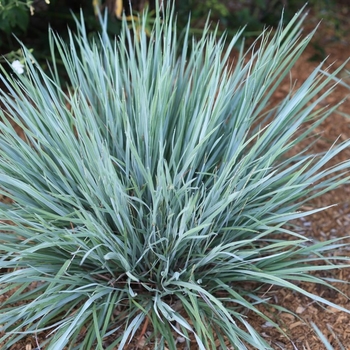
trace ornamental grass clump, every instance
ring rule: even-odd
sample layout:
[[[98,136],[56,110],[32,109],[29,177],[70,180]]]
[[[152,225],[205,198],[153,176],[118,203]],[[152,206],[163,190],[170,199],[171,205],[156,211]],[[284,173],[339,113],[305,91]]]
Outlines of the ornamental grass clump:
[[[340,241],[315,242],[299,234],[287,223],[320,210],[303,211],[301,207],[310,200],[348,181],[349,161],[327,168],[327,162],[349,145],[350,141],[339,143],[322,154],[309,154],[307,145],[294,155],[291,150],[314,133],[314,129],[337,107],[316,108],[333,90],[332,82],[337,72],[324,74],[319,66],[298,89],[289,93],[277,106],[268,103],[312,37],[299,35],[305,15],[297,14],[285,28],[280,27],[274,32],[265,31],[245,55],[242,50],[233,64],[230,60],[231,50],[238,43],[241,32],[228,42],[206,26],[198,41],[190,36],[188,27],[180,42],[177,37],[175,16],[170,12],[157,16],[149,37],[144,30],[133,31],[125,20],[120,36],[111,41],[108,37],[106,20],[102,20],[102,32],[95,40],[88,37],[83,20],[77,22],[78,34],[71,33],[68,45],[51,31],[50,38],[52,64],[49,73],[44,72],[25,48],[25,74],[2,72],[7,91],[1,91],[0,176],[1,193],[12,201],[0,205],[0,293],[3,298],[0,315],[1,341],[8,348],[31,333],[44,349],[122,349],[142,335],[141,330],[148,324],[147,346],[154,349],[178,349],[180,341],[199,349],[272,349],[271,345],[246,320],[245,313],[249,311],[279,327],[257,309],[257,305],[271,303],[259,293],[259,286],[269,284],[294,290],[327,305],[342,308],[299,287],[297,281],[307,281],[327,285],[327,281],[310,272],[338,268],[331,253],[342,245]],[[57,61],[64,65],[67,81],[60,79]],[[14,125],[20,126],[23,131],[20,138]],[[346,257],[336,256],[337,263]]]

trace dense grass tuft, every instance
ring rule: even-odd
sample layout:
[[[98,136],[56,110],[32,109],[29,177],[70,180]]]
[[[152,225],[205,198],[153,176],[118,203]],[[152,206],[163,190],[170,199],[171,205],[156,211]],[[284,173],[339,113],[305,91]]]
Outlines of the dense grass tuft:
[[[280,27],[275,33],[265,31],[245,56],[242,52],[233,65],[229,61],[232,50],[240,38],[240,32],[228,43],[206,27],[201,38],[196,41],[190,37],[188,27],[179,45],[173,12],[169,11],[163,16],[158,16],[149,37],[142,30],[135,34],[125,23],[120,37],[113,41],[108,39],[104,20],[100,38],[89,40],[82,20],[77,22],[78,34],[71,33],[68,45],[54,33],[50,33],[53,65],[50,74],[45,74],[26,50],[25,74],[3,75],[10,94],[2,91],[1,102],[3,106],[0,139],[0,191],[14,202],[0,205],[0,269],[0,293],[8,297],[1,307],[0,323],[8,348],[26,334],[47,333],[44,349],[123,349],[147,321],[153,331],[148,340],[153,349],[176,349],[180,340],[204,350],[232,347],[241,350],[250,346],[260,349],[270,349],[271,345],[247,322],[244,313],[248,310],[268,320],[255,306],[272,301],[260,298],[259,285],[271,284],[294,290],[329,305],[335,305],[298,287],[296,280],[328,284],[309,272],[335,268],[329,253],[342,245],[336,241],[314,242],[287,228],[286,223],[316,212],[299,210],[307,201],[346,182],[350,161],[326,168],[327,162],[349,145],[350,141],[343,142],[323,154],[307,154],[307,147],[293,157],[289,151],[313,133],[315,127],[336,108],[316,108],[333,90],[332,82],[335,74],[323,74],[320,65],[296,91],[291,91],[277,107],[268,105],[271,97],[313,36],[299,36],[304,18],[300,13],[284,28]],[[67,85],[60,82],[56,61],[63,61],[67,76]],[[12,122],[22,126],[26,139],[18,137]]]

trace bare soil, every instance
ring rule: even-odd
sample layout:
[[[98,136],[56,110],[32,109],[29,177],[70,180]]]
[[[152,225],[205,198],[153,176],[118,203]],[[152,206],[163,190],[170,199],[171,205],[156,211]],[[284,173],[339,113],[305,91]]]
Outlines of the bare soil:
[[[350,314],[320,304],[316,301],[291,291],[272,285],[266,285],[261,292],[261,296],[270,297],[271,303],[292,311],[293,314],[281,311],[274,307],[269,308],[260,306],[260,310],[278,323],[288,336],[283,335],[266,322],[255,315],[247,313],[248,321],[275,349],[321,350],[326,349],[310,325],[314,323],[336,350],[344,349],[350,350]],[[350,236],[350,185],[346,185],[310,202],[310,207],[323,207],[333,204],[337,205],[312,216],[302,222],[302,233],[308,237],[321,241],[334,238]],[[290,78],[286,80],[274,97],[277,102],[286,95],[290,87],[290,79],[299,85],[306,79],[319,62],[310,60],[320,53],[319,46],[321,45],[323,53],[329,54],[328,63],[334,62],[335,68],[350,57],[350,39],[345,37],[340,40],[334,40],[334,31],[330,30],[328,26],[323,26],[317,34],[313,44],[309,47],[299,60],[293,70]],[[329,300],[345,308],[350,310],[350,268],[321,272],[322,276],[345,281],[347,283],[334,283],[339,292],[323,286],[305,283],[299,283],[299,287]],[[350,138],[350,119],[338,114],[334,113],[318,128],[322,135],[321,139],[309,151],[313,153],[325,151],[339,138],[340,141]],[[9,350],[30,350],[37,349],[38,340],[29,335],[13,347]],[[342,86],[338,86],[335,92],[325,102],[332,105],[344,99],[350,91]],[[350,149],[345,149],[332,163],[337,163],[350,159]],[[350,113],[350,100],[346,100],[339,108],[339,112]],[[334,254],[348,255],[350,264],[350,247],[349,250],[334,252]],[[128,348],[142,348],[142,340],[134,343]],[[350,83],[345,70],[342,73],[345,82]],[[311,20],[307,26],[314,27],[316,20]],[[1,349],[7,344],[0,344]],[[350,62],[346,68],[350,69]]]

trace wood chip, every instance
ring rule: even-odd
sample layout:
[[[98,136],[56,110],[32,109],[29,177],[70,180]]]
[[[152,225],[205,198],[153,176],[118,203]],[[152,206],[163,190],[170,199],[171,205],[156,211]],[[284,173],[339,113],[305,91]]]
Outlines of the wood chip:
[[[297,313],[295,314],[300,314],[304,312],[305,311],[305,307],[299,306],[298,306],[295,312]]]

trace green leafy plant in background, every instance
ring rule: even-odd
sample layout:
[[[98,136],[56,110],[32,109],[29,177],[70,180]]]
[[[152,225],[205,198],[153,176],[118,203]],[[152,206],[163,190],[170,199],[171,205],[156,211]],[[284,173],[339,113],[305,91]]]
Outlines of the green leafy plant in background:
[[[97,35],[99,28],[98,11],[102,11],[107,10],[109,15],[108,28],[108,35],[113,36],[120,34],[121,24],[121,20],[123,12],[129,13],[130,9],[130,5],[124,1],[120,0],[93,0],[86,2],[76,1],[78,0],[68,2],[59,0],[39,0],[29,1],[18,1],[0,2],[0,45],[3,53],[0,57],[0,62],[17,60],[21,58],[20,45],[13,35],[23,41],[36,52],[36,58],[43,68],[47,69],[47,62],[50,61],[48,44],[47,27],[49,26],[55,31],[59,32],[62,39],[67,40],[67,27],[75,27],[74,16],[81,10],[84,14],[85,25],[89,36]],[[147,30],[151,28],[154,17],[154,10],[147,11],[149,19]],[[136,23],[139,17],[137,11],[134,11],[126,17],[129,22],[132,18]],[[139,4],[140,13],[148,6],[148,2],[143,2],[143,5]],[[21,16],[25,16],[24,20]],[[1,35],[2,31],[5,35]]]
[[[77,22],[78,34],[71,34],[68,45],[51,31],[49,35],[52,63],[50,74],[45,73],[25,48],[25,74],[7,75],[5,69],[2,79],[9,92],[1,91],[0,175],[1,191],[13,202],[0,204],[0,294],[5,297],[0,314],[1,340],[9,348],[27,334],[46,334],[41,346],[47,349],[123,349],[144,323],[150,325],[151,333],[147,341],[153,349],[176,349],[179,340],[202,349],[248,348],[269,349],[273,348],[246,320],[245,313],[249,311],[279,327],[257,309],[257,304],[271,304],[259,291],[263,285],[270,284],[293,290],[324,304],[348,311],[299,287],[298,281],[313,282],[332,288],[317,272],[344,267],[348,257],[331,254],[345,244],[340,241],[315,242],[287,228],[286,224],[322,209],[303,211],[302,205],[349,180],[349,161],[327,168],[327,162],[349,145],[350,141],[342,142],[323,154],[307,154],[307,146],[294,156],[287,152],[312,134],[314,130],[336,107],[315,109],[333,90],[332,82],[337,72],[323,75],[320,64],[297,91],[291,91],[278,106],[269,106],[271,97],[313,36],[300,37],[304,17],[299,13],[284,29],[281,25],[273,35],[266,30],[259,38],[260,45],[249,48],[249,58],[241,51],[233,67],[230,61],[231,50],[239,39],[241,31],[228,43],[206,27],[197,42],[190,37],[188,25],[182,43],[178,44],[173,10],[164,14],[158,13],[149,37],[144,29],[137,34],[125,20],[120,36],[112,41],[108,38],[106,16],[102,22],[101,37],[91,42],[88,38],[83,18]],[[61,85],[57,67],[58,59],[63,62],[68,78],[67,84]],[[23,129],[25,137],[17,135],[14,123]],[[146,26],[147,14],[140,21]]]
[[[11,39],[10,37],[13,32],[25,32],[29,23],[30,12],[32,9],[32,5],[33,1],[27,0],[2,0],[0,3],[0,46],[4,43],[2,38],[5,34],[9,41]]]
[[[187,14],[191,12],[192,26],[196,32],[201,28],[207,17],[207,13],[210,11],[211,17],[214,21],[219,21],[221,30],[227,30],[232,36],[240,28],[245,27],[244,36],[257,36],[266,25],[277,26],[280,18],[280,14],[283,10],[285,24],[294,16],[295,12],[305,4],[305,0],[258,0],[254,1],[248,0],[238,0],[229,2],[224,0],[207,0],[203,1],[195,0],[187,0],[189,1],[178,0],[176,3],[176,9],[180,15],[179,18],[181,23],[187,20]],[[323,19],[328,23],[333,25],[339,35],[346,36],[340,31],[341,17],[339,9],[349,6],[341,0],[332,1],[328,0],[310,0],[308,3],[314,14],[319,20]]]

